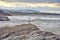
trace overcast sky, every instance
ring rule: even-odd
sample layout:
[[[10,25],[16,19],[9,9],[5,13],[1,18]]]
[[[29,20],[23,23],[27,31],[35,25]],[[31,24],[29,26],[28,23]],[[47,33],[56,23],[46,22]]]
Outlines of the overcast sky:
[[[12,10],[18,9],[16,10],[27,9],[34,9],[39,10],[45,12],[53,12],[60,13],[60,0],[0,0],[0,8]]]

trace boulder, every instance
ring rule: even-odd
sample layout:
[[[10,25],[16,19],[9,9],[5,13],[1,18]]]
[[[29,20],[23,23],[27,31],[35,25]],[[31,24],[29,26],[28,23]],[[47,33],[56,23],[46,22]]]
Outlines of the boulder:
[[[9,21],[8,17],[0,17],[0,21]]]

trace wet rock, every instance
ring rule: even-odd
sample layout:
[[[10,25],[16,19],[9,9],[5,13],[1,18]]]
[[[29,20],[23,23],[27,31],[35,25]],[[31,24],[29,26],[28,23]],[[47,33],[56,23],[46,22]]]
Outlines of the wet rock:
[[[29,35],[29,33],[35,31],[35,30],[39,30],[35,25],[29,24],[23,24],[21,25],[17,25],[13,27],[6,27],[0,28],[0,36],[2,37],[2,35],[5,35],[4,37],[3,38],[8,38],[8,37],[13,35],[17,36],[22,35]],[[4,34],[8,34],[6,35]],[[14,33],[13,34],[13,32],[14,32]]]
[[[60,38],[55,39],[58,40],[60,40]]]
[[[8,17],[0,17],[0,21],[9,21]]]
[[[51,32],[45,32],[44,31],[43,36],[49,36],[56,35]]]
[[[20,24],[22,25],[17,25],[13,27],[4,27],[0,28],[0,39],[7,40],[54,40],[54,39],[58,40],[59,38],[54,35],[57,35],[51,32],[43,31],[42,32],[39,28],[38,29],[36,25],[30,24]]]

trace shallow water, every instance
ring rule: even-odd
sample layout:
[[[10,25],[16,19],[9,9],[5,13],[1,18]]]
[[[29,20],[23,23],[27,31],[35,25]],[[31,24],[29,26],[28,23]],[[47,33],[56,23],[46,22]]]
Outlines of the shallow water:
[[[44,20],[32,20],[34,21],[29,22],[38,26],[47,27],[59,27],[60,25],[60,21],[56,21]],[[26,21],[21,21],[23,20],[19,21],[0,21],[0,26],[7,26],[12,25],[10,26],[18,25],[26,23],[28,23],[27,19]]]

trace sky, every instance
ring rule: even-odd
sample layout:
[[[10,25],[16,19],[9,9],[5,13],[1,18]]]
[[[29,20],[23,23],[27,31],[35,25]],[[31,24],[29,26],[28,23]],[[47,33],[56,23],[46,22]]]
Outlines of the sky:
[[[56,13],[60,13],[60,0],[0,0],[0,8],[5,9],[12,10],[16,10],[27,9],[31,9],[38,10],[44,12],[51,12]]]

